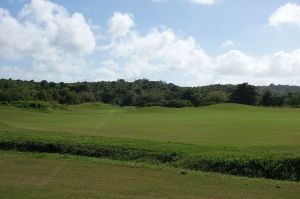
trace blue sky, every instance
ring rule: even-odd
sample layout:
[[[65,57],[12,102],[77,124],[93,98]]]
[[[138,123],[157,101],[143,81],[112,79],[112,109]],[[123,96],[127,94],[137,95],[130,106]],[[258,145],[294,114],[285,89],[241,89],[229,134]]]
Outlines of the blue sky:
[[[281,84],[295,84],[300,85],[300,38],[300,0],[289,1],[283,0],[264,0],[260,1],[228,0],[114,0],[107,1],[87,0],[76,1],[55,0],[5,0],[0,2],[0,55],[0,78],[13,78],[58,81],[90,81],[113,80],[121,78],[131,81],[141,78],[146,78],[154,80],[162,80],[188,86],[203,85],[215,83],[240,83],[245,81],[255,84],[264,85],[272,83]],[[47,13],[46,17],[41,13]]]

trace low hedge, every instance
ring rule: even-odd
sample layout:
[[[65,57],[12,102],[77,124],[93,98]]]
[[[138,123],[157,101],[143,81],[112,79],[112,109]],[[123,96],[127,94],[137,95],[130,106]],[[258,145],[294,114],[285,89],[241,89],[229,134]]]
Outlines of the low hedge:
[[[11,105],[19,108],[30,109],[42,110],[55,109],[60,109],[64,108],[64,106],[55,102],[36,101],[35,101],[14,101],[10,103],[8,102],[1,102],[0,104],[3,105]]]
[[[121,160],[153,162],[161,164],[166,164],[185,169],[215,172],[241,176],[256,177],[296,181],[300,181],[300,148],[293,148],[267,147],[254,147],[246,148],[224,147],[205,147],[174,143],[163,143],[148,141],[114,138],[93,137],[69,135],[64,134],[60,135],[41,133],[43,134],[0,132],[0,149],[5,150],[16,150],[20,151],[56,153],[105,158]]]

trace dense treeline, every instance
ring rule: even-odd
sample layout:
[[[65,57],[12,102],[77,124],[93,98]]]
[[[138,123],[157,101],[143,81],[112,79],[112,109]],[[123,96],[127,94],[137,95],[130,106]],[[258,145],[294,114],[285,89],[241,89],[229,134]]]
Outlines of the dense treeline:
[[[300,106],[300,87],[294,86],[273,85],[261,87],[256,87],[246,83],[238,85],[214,85],[199,87],[181,87],[173,84],[160,81],[150,81],[146,79],[137,80],[133,82],[129,82],[122,80],[107,82],[103,81],[99,82],[57,83],[44,81],[38,82],[7,79],[0,79],[0,100],[2,103],[31,102],[56,102],[60,104],[76,104],[88,102],[100,102],[123,106],[139,106],[144,107],[149,106],[182,107],[203,106],[220,103],[237,103],[253,105],[272,106]],[[40,104],[33,103],[33,106],[40,106]]]

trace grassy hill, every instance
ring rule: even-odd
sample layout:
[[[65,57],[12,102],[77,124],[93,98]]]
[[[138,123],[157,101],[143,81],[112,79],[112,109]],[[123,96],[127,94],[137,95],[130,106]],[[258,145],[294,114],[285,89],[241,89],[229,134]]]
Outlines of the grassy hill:
[[[126,138],[157,141],[164,142],[177,142],[196,145],[207,146],[296,146],[300,146],[300,109],[284,108],[265,108],[231,104],[223,104],[199,108],[190,108],[174,109],[158,107],[141,108],[127,107],[122,108],[103,104],[83,104],[81,105],[69,106],[65,109],[60,110],[40,111],[23,109],[7,106],[0,107],[0,129],[21,132],[26,131],[35,132],[40,134],[44,132],[69,133],[79,135],[110,137]]]

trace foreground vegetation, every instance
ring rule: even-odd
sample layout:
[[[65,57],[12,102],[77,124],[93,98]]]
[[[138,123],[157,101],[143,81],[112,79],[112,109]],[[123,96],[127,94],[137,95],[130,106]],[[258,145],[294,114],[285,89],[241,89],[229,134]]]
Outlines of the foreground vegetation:
[[[74,156],[24,153],[9,152],[0,151],[0,189],[0,198],[105,198],[201,198],[261,198],[265,199],[272,198],[282,198],[295,199],[299,197],[300,191],[300,185],[296,183],[259,179],[240,178],[216,174],[187,171],[185,172],[179,170],[166,167],[159,167],[148,165],[91,158],[79,158]]]
[[[146,162],[168,165],[184,169],[209,171],[244,176],[291,180],[300,181],[300,145],[298,141],[300,136],[299,125],[298,109],[261,108],[238,105],[220,105],[202,108],[170,109],[155,107],[149,108],[117,107],[99,104],[86,104],[82,105],[70,106],[60,110],[37,111],[4,106],[0,108],[0,149],[36,152],[46,152],[109,158],[119,160]]]
[[[41,135],[33,134],[25,132],[21,134],[17,133],[1,133],[0,140],[0,149],[36,152],[43,152],[67,154],[95,157],[108,158],[119,160],[146,162],[169,165],[184,169],[207,171],[236,175],[254,177],[259,177],[288,180],[300,180],[300,147],[252,147],[248,148],[214,147],[204,147],[172,143],[164,143],[126,139],[91,137],[82,136],[45,134]]]

